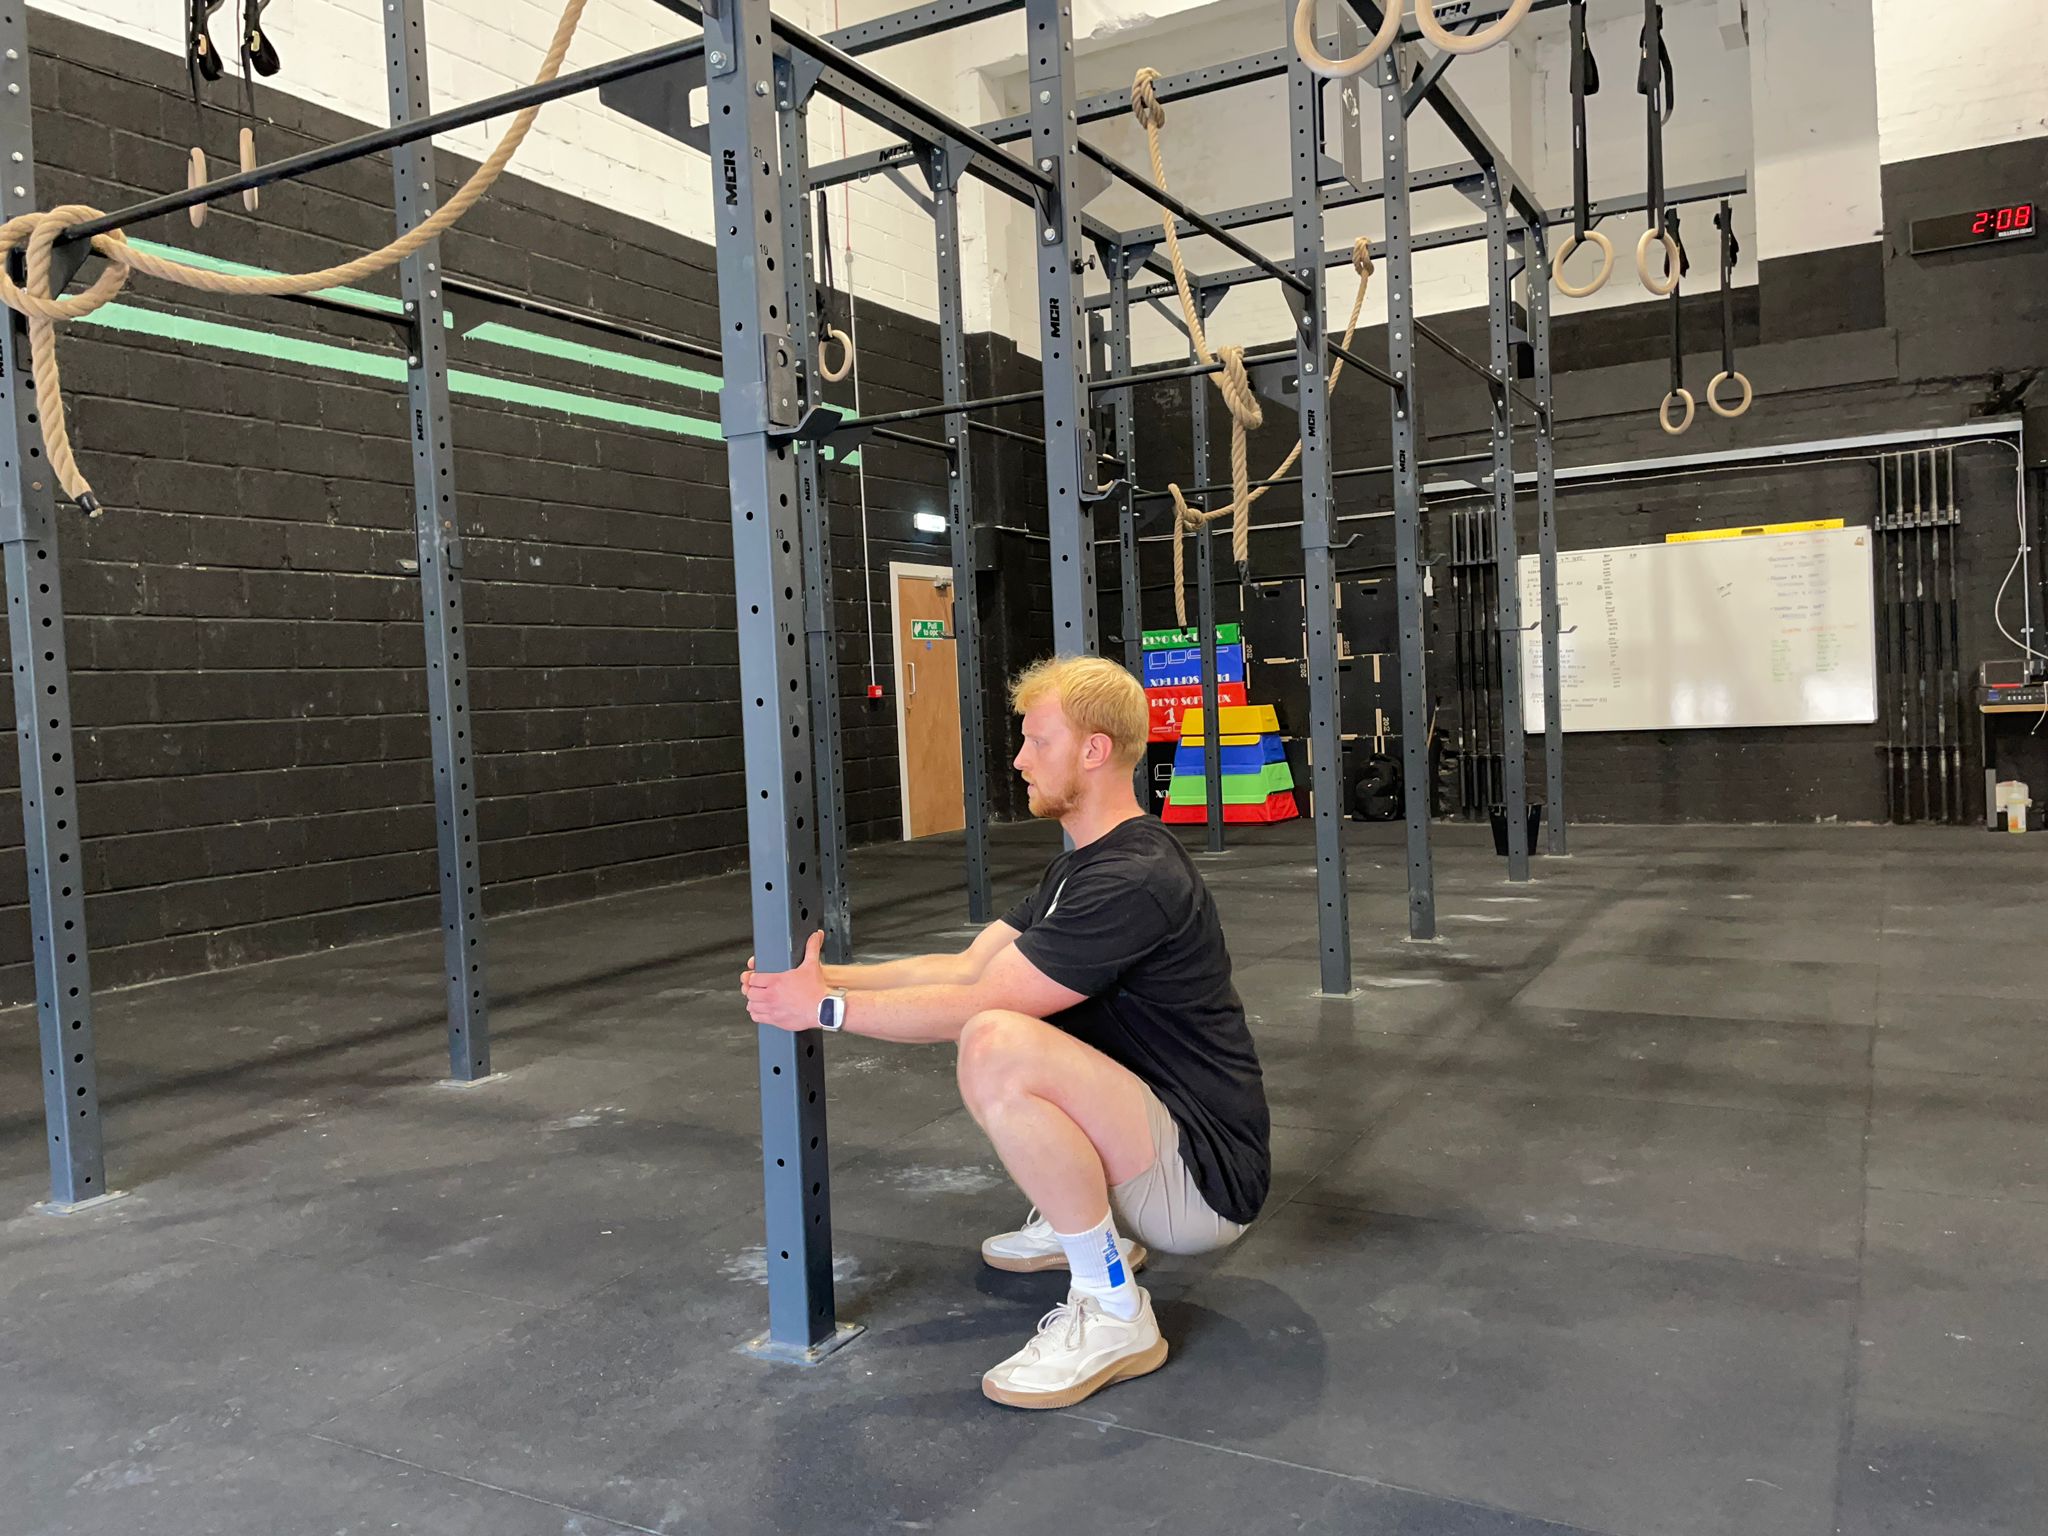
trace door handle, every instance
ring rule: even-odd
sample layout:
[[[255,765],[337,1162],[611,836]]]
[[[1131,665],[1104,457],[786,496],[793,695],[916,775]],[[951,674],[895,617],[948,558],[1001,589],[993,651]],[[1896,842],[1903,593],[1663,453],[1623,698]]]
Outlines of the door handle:
[[[914,661],[906,660],[906,665],[908,672],[908,686],[906,694],[906,698],[914,697],[917,692],[917,680],[916,665]]]

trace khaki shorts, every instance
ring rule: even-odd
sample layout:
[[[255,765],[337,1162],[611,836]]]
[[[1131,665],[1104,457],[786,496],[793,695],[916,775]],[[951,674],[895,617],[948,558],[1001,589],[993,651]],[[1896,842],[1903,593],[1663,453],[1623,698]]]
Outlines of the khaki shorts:
[[[1198,1255],[1228,1247],[1246,1228],[1221,1216],[1207,1203],[1181,1153],[1179,1127],[1170,1112],[1148,1087],[1145,1098],[1155,1154],[1152,1166],[1133,1178],[1111,1187],[1111,1203],[1120,1233],[1158,1252],[1180,1255]]]

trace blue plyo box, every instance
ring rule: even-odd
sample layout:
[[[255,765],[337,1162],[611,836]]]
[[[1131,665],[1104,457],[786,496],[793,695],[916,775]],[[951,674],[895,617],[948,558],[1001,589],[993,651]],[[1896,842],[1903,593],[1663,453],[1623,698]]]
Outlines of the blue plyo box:
[[[1225,775],[1257,775],[1269,764],[1286,761],[1284,742],[1277,736],[1262,736],[1256,744],[1241,746],[1224,745],[1221,750],[1221,772]],[[1204,749],[1197,744],[1176,748],[1173,770],[1176,775],[1185,774],[1199,778],[1205,774]]]

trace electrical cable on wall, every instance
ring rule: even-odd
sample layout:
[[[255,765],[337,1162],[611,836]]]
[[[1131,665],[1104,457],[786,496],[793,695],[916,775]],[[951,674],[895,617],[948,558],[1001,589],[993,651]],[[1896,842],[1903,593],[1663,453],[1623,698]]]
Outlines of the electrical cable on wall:
[[[2015,454],[2016,519],[2018,540],[2014,559],[2001,582],[1993,604],[1992,616],[1999,633],[2027,658],[2048,661],[2048,654],[2039,650],[2007,629],[2002,612],[2006,596],[2015,574],[2020,572],[2031,552],[2027,516],[2024,457],[2018,444],[2004,443]],[[2030,580],[2022,580],[2023,630],[2032,633]]]

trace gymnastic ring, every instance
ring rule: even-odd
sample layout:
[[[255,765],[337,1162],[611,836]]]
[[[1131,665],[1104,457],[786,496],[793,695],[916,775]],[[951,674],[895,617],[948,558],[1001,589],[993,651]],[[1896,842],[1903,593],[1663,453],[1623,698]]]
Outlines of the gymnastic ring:
[[[1454,54],[1471,54],[1490,48],[1507,39],[1531,9],[1533,0],[1516,0],[1494,25],[1479,32],[1463,36],[1449,32],[1437,21],[1434,8],[1438,0],[1413,0],[1416,20],[1424,36],[1441,51]]]
[[[1394,43],[1403,21],[1404,7],[1398,0],[1388,0],[1382,24],[1367,46],[1346,60],[1333,60],[1321,54],[1315,30],[1317,0],[1298,0],[1293,19],[1293,42],[1300,57],[1311,73],[1326,79],[1348,79],[1363,73],[1381,58]],[[1523,8],[1527,9],[1527,0],[1522,0]]]
[[[844,331],[828,325],[824,329],[824,334],[819,346],[818,359],[820,373],[826,381],[835,383],[844,380],[851,370],[854,358],[852,342]],[[826,348],[835,341],[842,347],[842,361],[836,371],[826,362]]]
[[[209,179],[206,156],[202,148],[194,145],[189,152],[187,189],[192,190],[204,185]],[[204,202],[192,205],[188,210],[188,217],[191,227],[197,229],[204,226],[210,207]]]
[[[1598,271],[1590,282],[1582,286],[1575,286],[1565,278],[1564,267],[1570,255],[1579,248],[1581,241],[1576,234],[1568,235],[1553,260],[1553,280],[1559,291],[1569,297],[1582,298],[1599,291],[1609,279],[1616,258],[1612,241],[1603,233],[1597,230],[1587,230],[1586,241],[1599,247],[1603,259]]]
[[[1750,409],[1753,398],[1752,385],[1740,370],[1731,373],[1725,371],[1717,374],[1711,382],[1706,396],[1707,402],[1715,414],[1727,419],[1734,419],[1742,416]],[[1741,386],[1742,394],[1740,404],[1731,409],[1723,406],[1717,398],[1719,387],[1731,378]]]
[[[1637,244],[1636,259],[1640,279],[1645,289],[1658,296],[1668,296],[1676,290],[1682,278],[1682,254],[1676,242],[1669,233],[1658,229],[1646,229]],[[1667,271],[1661,287],[1652,277],[1649,266],[1649,252],[1652,242],[1662,238],[1667,257]]]
[[[1690,391],[1680,388],[1667,394],[1660,406],[1659,414],[1661,427],[1667,435],[1676,436],[1684,434],[1693,422],[1695,411],[1695,400]],[[1669,406],[1674,399],[1682,399],[1684,406],[1684,417],[1675,427],[1672,423],[1669,414]]]

